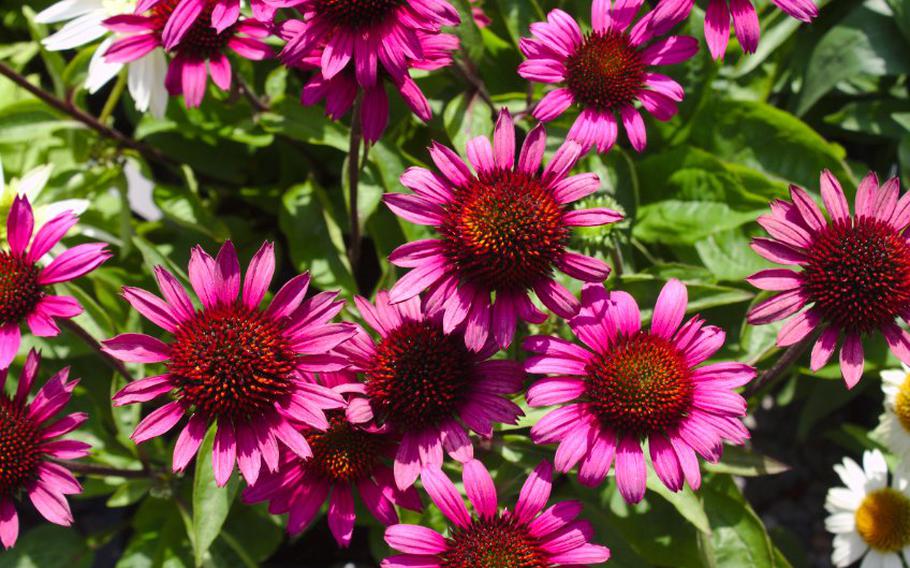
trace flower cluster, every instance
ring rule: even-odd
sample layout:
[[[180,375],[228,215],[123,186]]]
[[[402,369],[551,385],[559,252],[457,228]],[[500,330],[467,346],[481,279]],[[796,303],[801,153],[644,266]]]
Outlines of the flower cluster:
[[[703,480],[700,459],[717,463],[726,444],[744,445],[749,438],[741,389],[757,376],[752,365],[716,360],[727,333],[693,312],[686,284],[670,278],[644,313],[601,258],[572,250],[577,228],[602,228],[624,220],[618,211],[583,204],[601,189],[599,176],[578,169],[588,151],[608,152],[618,143],[620,123],[632,148],[641,153],[647,146],[646,116],[671,121],[685,95],[682,85],[653,68],[684,63],[698,53],[698,40],[672,32],[692,11],[693,0],[665,0],[641,14],[641,2],[593,0],[589,29],[563,10],[553,10],[521,40],[520,77],[554,87],[522,115],[535,121],[525,129],[503,108],[490,135],[468,139],[463,154],[434,140],[426,152],[434,168],[410,167],[399,176],[405,191],[382,196],[389,211],[432,236],[400,245],[387,258],[402,276],[370,300],[356,295],[344,322],[346,303],[336,292],[311,291],[309,273],[296,274],[273,288],[278,266],[274,243],[264,242],[244,269],[230,239],[212,256],[199,245],[191,250],[186,279],[160,265],[153,268],[158,294],[131,285],[121,289],[124,300],[160,332],[121,334],[101,342],[103,353],[119,363],[155,369],[113,395],[114,406],[152,403],[130,437],[137,445],[159,437],[172,444],[171,472],[182,474],[193,462],[211,431],[211,468],[218,487],[240,472],[245,503],[267,502],[270,513],[286,515],[289,534],[305,531],[326,503],[328,527],[339,546],[350,546],[359,502],[385,527],[385,541],[399,553],[383,560],[383,567],[581,566],[606,562],[610,555],[574,500],[547,506],[556,474],[574,473],[583,486],[613,485],[628,504],[645,498],[650,471],[668,491],[698,490]],[[223,91],[234,88],[231,53],[256,62],[274,56],[304,76],[301,103],[320,104],[334,121],[351,113],[352,141],[379,142],[389,125],[389,86],[421,121],[430,121],[432,108],[413,76],[451,66],[460,42],[447,29],[461,24],[458,10],[445,0],[251,0],[251,17],[244,17],[239,0],[142,0],[124,5],[64,1],[38,14],[44,23],[73,20],[44,42],[49,49],[67,49],[103,38],[90,64],[87,88],[93,93],[128,65],[128,84],[138,109],[164,114],[163,88],[192,108],[204,103],[209,79]],[[812,344],[810,368],[819,371],[839,348],[839,369],[850,389],[863,377],[863,340],[880,333],[898,358],[910,366],[910,336],[899,321],[910,322],[910,198],[893,178],[881,185],[872,173],[859,184],[852,212],[839,181],[826,170],[820,180],[821,206],[799,186],[756,221],[770,236],[754,238],[752,249],[770,262],[792,267],[761,270],[747,281],[772,295],[751,306],[747,319],[753,326],[786,320],[776,339],[780,348]],[[50,208],[38,223],[29,198],[47,181],[48,172],[26,176],[11,197],[0,263],[0,387],[19,354],[23,325],[36,337],[52,337],[83,309],[74,298],[55,294],[54,285],[81,278],[112,257],[102,243],[59,244],[78,221],[75,202]],[[25,359],[13,397],[0,390],[0,542],[10,548],[19,534],[15,501],[25,494],[46,519],[65,526],[73,521],[65,498],[82,488],[59,461],[87,456],[88,444],[61,438],[89,418],[78,412],[52,422],[78,384],[59,371],[29,400],[40,357],[32,350]],[[845,566],[865,555],[873,565],[893,565],[899,553],[910,562],[910,504],[906,476],[898,470],[889,486],[884,456],[868,452],[862,468],[848,458],[836,470],[847,487],[829,492],[827,528],[836,535],[833,562]],[[530,428],[531,441],[554,454],[529,474],[512,509],[502,508],[493,478],[482,461],[498,431],[523,420],[522,405],[548,409]],[[755,52],[759,32],[755,8],[749,0],[710,0],[704,31],[711,56],[723,57],[732,25],[744,51]],[[910,453],[910,379],[905,371],[885,375],[886,412],[878,432],[899,456]],[[446,533],[401,522],[401,510],[422,511],[421,488],[449,523]],[[773,0],[785,13],[807,22],[818,14],[811,0]],[[549,145],[545,125],[568,112],[573,116],[566,138]],[[442,467],[460,469],[470,509]],[[477,3],[470,13],[480,27],[491,23]],[[267,41],[284,43],[277,55]]]

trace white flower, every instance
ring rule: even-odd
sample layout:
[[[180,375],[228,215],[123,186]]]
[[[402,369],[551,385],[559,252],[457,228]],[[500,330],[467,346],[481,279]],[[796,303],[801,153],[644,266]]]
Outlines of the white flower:
[[[104,54],[115,39],[114,34],[102,25],[103,20],[116,15],[133,13],[135,0],[61,0],[39,13],[36,18],[38,22],[47,24],[67,21],[60,30],[44,39],[42,43],[48,50],[57,51],[75,48],[104,38],[95,50],[90,62],[85,87],[90,93],[94,93],[119,74],[123,67],[122,63],[110,63],[104,60]],[[153,116],[160,117],[164,115],[168,99],[164,84],[167,67],[167,63],[164,52],[159,47],[141,59],[128,64],[128,87],[136,108],[141,112],[149,111]]]
[[[885,395],[884,406],[885,412],[881,415],[879,424],[873,433],[877,440],[881,442],[897,456],[904,465],[910,465],[910,367],[902,364],[902,369],[894,369],[881,371],[882,389]]]
[[[910,563],[910,497],[908,493],[908,479],[902,474],[895,474],[889,487],[888,480],[888,469],[884,457],[879,450],[864,452],[862,468],[850,458],[845,458],[842,464],[835,465],[834,469],[846,486],[830,489],[827,495],[825,507],[830,514],[825,521],[826,530],[834,534],[832,562],[836,567],[847,567],[862,558],[861,568],[902,568],[901,556]]]
[[[86,199],[68,199],[42,205],[40,195],[50,178],[52,171],[52,166],[48,165],[39,166],[26,173],[19,179],[13,179],[6,183],[2,165],[0,161],[0,222],[0,237],[5,238],[6,226],[6,220],[16,195],[25,195],[32,204],[35,217],[36,226],[40,226],[65,211],[71,211],[77,215],[81,215],[88,207],[89,203]]]

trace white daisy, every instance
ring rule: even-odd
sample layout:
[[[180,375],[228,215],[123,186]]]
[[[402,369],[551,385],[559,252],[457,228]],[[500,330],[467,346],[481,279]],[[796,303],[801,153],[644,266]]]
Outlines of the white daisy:
[[[882,387],[885,397],[884,406],[885,412],[881,415],[879,424],[873,433],[877,440],[886,445],[905,465],[910,459],[910,367],[902,364],[902,369],[894,369],[881,371]]]
[[[104,58],[105,53],[115,38],[114,34],[101,23],[108,18],[116,15],[133,13],[136,4],[135,0],[61,0],[39,13],[35,20],[44,24],[67,22],[60,30],[41,41],[47,49],[54,51],[71,49],[88,44],[102,38],[91,59],[85,86],[89,93],[94,93],[119,74],[123,67],[122,63],[108,63]],[[149,111],[153,116],[160,117],[164,115],[168,99],[164,83],[167,67],[167,62],[163,50],[156,49],[144,57],[128,64],[128,88],[137,109],[141,112]]]
[[[847,567],[862,558],[861,568],[902,568],[901,556],[910,564],[910,497],[908,493],[908,479],[902,474],[895,474],[889,487],[887,465],[881,451],[875,450],[864,452],[862,468],[850,458],[845,458],[842,464],[835,465],[834,469],[846,486],[829,489],[824,507],[830,513],[825,522],[826,529],[835,535],[833,541],[832,563],[838,567]]]
[[[52,171],[52,166],[48,165],[39,166],[26,173],[19,179],[12,179],[7,183],[3,172],[2,161],[0,161],[0,237],[5,238],[6,226],[6,220],[16,195],[25,195],[33,205],[36,226],[40,226],[54,217],[68,210],[80,216],[87,208],[90,203],[84,199],[66,199],[47,204],[41,204],[40,195],[50,178]]]

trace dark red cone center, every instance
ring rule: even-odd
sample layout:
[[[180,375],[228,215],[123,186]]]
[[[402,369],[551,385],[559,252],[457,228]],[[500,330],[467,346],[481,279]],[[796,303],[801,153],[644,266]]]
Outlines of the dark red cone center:
[[[212,12],[215,4],[214,0],[207,0],[206,5],[178,44],[173,50],[189,56],[193,59],[204,60],[222,52],[228,41],[235,33],[234,26],[228,27],[219,34],[211,24]],[[160,33],[164,28],[173,11],[181,0],[163,0],[152,8],[151,13],[158,24],[155,29]]]
[[[404,3],[404,0],[317,0],[316,5],[316,13],[327,17],[338,26],[354,30],[361,30],[379,25],[384,22],[387,16]]]
[[[868,332],[893,322],[897,316],[910,308],[910,247],[904,237],[882,221],[865,217],[848,222],[833,223],[818,234],[814,244],[808,252],[808,260],[801,275],[804,281],[804,289],[826,320],[848,331]]]
[[[384,447],[384,437],[380,434],[370,433],[355,427],[346,420],[342,411],[329,411],[327,415],[331,424],[326,432],[312,431],[304,434],[313,452],[313,457],[304,462],[304,466],[320,477],[332,483],[354,483],[370,477],[379,463]]]
[[[378,343],[372,365],[365,374],[367,392],[379,420],[391,423],[401,432],[416,430],[428,425],[437,425],[457,411],[472,381],[474,357],[465,347],[463,337],[457,334],[446,335],[438,324],[408,320]]]
[[[251,310],[238,304],[233,304],[209,309],[199,313],[176,332],[171,348],[170,372],[173,376],[183,399],[205,415],[213,417],[252,418],[262,413],[291,390],[296,356],[289,343],[282,335],[280,325],[257,310]]]
[[[670,341],[642,332],[630,337],[621,337],[611,349],[588,365],[586,381],[587,393],[590,403],[604,425],[620,433],[628,432],[645,435],[655,432],[663,432],[679,423],[691,406],[694,388],[684,356]]]
[[[580,105],[602,111],[616,110],[633,102],[644,83],[645,66],[637,49],[631,45],[627,36],[622,32],[611,30],[603,33],[596,32],[586,36],[580,48],[566,60],[566,78],[567,86]]]
[[[37,478],[37,469],[42,460],[42,453],[39,449],[40,439],[38,428],[27,415],[27,409],[15,403],[4,394],[0,392],[0,497],[11,496],[31,483]]]
[[[43,296],[42,288],[38,283],[39,268],[33,264],[28,263],[23,257],[14,256],[8,252],[0,251],[0,325],[19,322],[31,313]]]
[[[460,273],[464,281],[476,283],[493,290],[526,290],[550,275],[556,262],[562,255],[568,243],[570,232],[563,219],[564,209],[537,177],[507,170],[498,170],[491,174],[479,176],[466,188],[457,190],[454,202],[449,205],[440,231],[444,237],[445,253]]]
[[[440,564],[443,568],[546,568],[550,565],[536,538],[530,535],[526,527],[516,522],[513,517],[499,516],[492,519],[477,519],[465,528],[454,528],[448,540],[448,550],[441,555]]]

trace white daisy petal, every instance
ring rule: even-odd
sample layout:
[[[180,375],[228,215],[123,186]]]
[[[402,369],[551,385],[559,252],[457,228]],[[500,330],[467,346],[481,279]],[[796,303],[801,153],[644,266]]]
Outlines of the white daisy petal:
[[[894,553],[891,554],[883,555],[883,562],[882,564],[884,568],[903,568],[903,566],[899,556]]]
[[[834,470],[838,475],[846,486],[853,491],[860,494],[865,494],[866,490],[866,484],[867,480],[865,472],[855,461],[850,458],[844,458],[843,463],[834,466]]]
[[[167,61],[164,53],[162,49],[157,49],[144,58],[150,62],[150,70],[147,76],[150,86],[150,99],[149,110],[152,115],[157,118],[162,118],[165,114],[169,98],[164,82],[167,70]]]
[[[41,41],[48,50],[56,51],[70,49],[91,43],[109,32],[101,23],[107,15],[100,11],[93,11],[70,21],[57,32]]]
[[[866,551],[868,547],[856,533],[848,533],[836,535],[833,540],[833,544],[832,563],[838,567],[845,567],[850,565],[857,561]]]
[[[825,520],[825,527],[827,531],[836,534],[851,532],[855,530],[855,514],[851,512],[844,512],[830,515]]]
[[[863,560],[861,564],[860,568],[884,568],[884,556],[878,552],[873,549],[869,549],[868,553]]]
[[[87,13],[104,9],[103,0],[63,0],[52,5],[38,13],[35,17],[36,22],[44,24],[60,22],[76,18]]]
[[[89,64],[85,86],[89,93],[94,94],[111,80],[119,74],[123,67],[123,63],[112,63],[105,60],[104,55],[114,40],[113,35],[103,40],[94,53]]]
[[[53,169],[52,165],[44,165],[36,168],[28,172],[19,180],[17,189],[20,194],[24,194],[33,203],[49,180]]]
[[[863,461],[864,468],[867,480],[866,489],[866,493],[882,488],[887,487],[888,473],[888,469],[887,464],[883,455],[877,448],[876,450],[864,452]]]
[[[847,488],[839,487],[829,489],[826,500],[825,506],[828,511],[832,513],[847,512],[853,513],[860,505],[865,495],[860,493],[853,492]]]
[[[43,207],[43,214],[46,219],[51,219],[64,212],[69,211],[79,216],[87,210],[90,202],[84,199],[69,199],[55,202]]]

